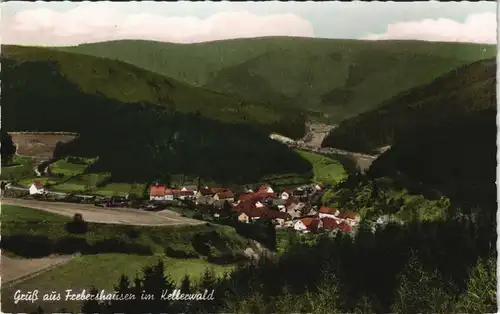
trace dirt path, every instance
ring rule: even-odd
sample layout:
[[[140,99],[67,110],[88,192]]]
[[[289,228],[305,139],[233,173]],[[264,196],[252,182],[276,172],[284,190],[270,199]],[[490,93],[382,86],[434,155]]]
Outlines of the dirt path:
[[[0,203],[5,204],[23,206],[41,210],[65,216],[72,217],[76,213],[81,213],[86,221],[98,223],[135,225],[152,226],[181,225],[194,225],[206,223],[203,221],[183,217],[178,213],[169,210],[165,210],[157,212],[148,212],[134,209],[122,208],[101,208],[91,205],[56,202],[46,202],[33,200],[29,200],[9,198],[3,198]]]
[[[2,254],[1,259],[1,266],[0,273],[2,285],[2,289],[8,287],[33,277],[41,273],[66,263],[72,259],[71,255],[30,259],[21,259],[8,257]]]

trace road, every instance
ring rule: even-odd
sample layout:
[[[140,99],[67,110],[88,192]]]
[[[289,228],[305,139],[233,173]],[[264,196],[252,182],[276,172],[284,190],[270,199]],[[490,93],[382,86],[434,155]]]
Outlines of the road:
[[[82,214],[84,219],[89,222],[112,224],[120,224],[146,226],[161,226],[184,225],[197,225],[207,223],[199,220],[182,217],[179,213],[168,210],[164,210],[157,212],[151,212],[127,208],[102,208],[91,205],[83,204],[78,204],[58,202],[48,202],[10,198],[2,198],[1,204],[22,206],[45,211],[65,216],[72,217],[77,213]]]

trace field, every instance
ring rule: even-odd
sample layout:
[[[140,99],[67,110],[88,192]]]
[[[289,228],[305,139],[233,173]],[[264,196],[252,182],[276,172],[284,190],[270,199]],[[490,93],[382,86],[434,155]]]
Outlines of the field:
[[[94,284],[100,289],[113,289],[121,274],[127,274],[132,280],[144,266],[150,265],[161,259],[165,262],[167,274],[178,283],[186,273],[196,281],[206,268],[212,268],[218,276],[232,270],[234,266],[229,257],[247,247],[248,241],[240,236],[230,227],[205,225],[185,227],[150,227],[110,225],[90,222],[86,234],[73,234],[64,229],[71,218],[30,208],[2,204],[2,253],[8,256],[2,271],[8,273],[9,281],[32,272],[36,272],[57,262],[67,259],[68,254],[83,253],[64,264],[51,269],[36,276],[15,283],[2,289],[2,309],[17,312],[24,312],[33,305],[19,304],[17,308],[13,303],[12,297],[14,292],[19,289],[24,290],[39,289],[41,294],[55,290],[61,293],[66,289],[88,289]],[[54,312],[64,307],[77,311],[82,304],[60,302],[56,304],[44,303],[45,311]],[[223,265],[209,262],[211,257],[228,256],[228,262]],[[56,255],[60,257],[50,257]]]
[[[72,289],[76,291],[89,290],[93,284],[99,289],[104,289],[111,292],[122,274],[126,274],[132,280],[140,273],[143,267],[154,264],[160,259],[164,261],[166,268],[165,273],[178,283],[186,273],[196,282],[207,268],[212,268],[219,277],[225,272],[231,273],[232,265],[224,266],[214,265],[198,259],[177,259],[160,256],[146,256],[122,254],[100,254],[98,255],[83,255],[75,258],[68,263],[50,270],[16,285],[2,290],[2,308],[14,312],[25,312],[27,308],[35,308],[41,304],[47,312],[55,312],[63,308],[73,311],[79,311],[82,303],[77,301],[57,302],[49,303],[40,301],[34,304],[20,303],[14,306],[12,297],[16,290],[20,289],[26,291],[37,289],[42,294],[57,290],[63,297],[66,289]]]
[[[102,209],[76,204],[46,204],[34,201],[24,201],[4,199],[2,209],[2,248],[12,256],[31,257],[42,257],[60,253],[70,254],[78,252],[94,254],[101,253],[125,253],[150,255],[154,253],[176,253],[197,257],[213,257],[223,254],[230,253],[247,245],[247,241],[236,233],[232,227],[207,224],[181,217],[178,213],[167,211],[155,213],[123,209]],[[81,213],[84,219],[89,222],[86,231],[82,233],[70,231],[67,225],[73,213]],[[137,220],[142,217],[144,219],[149,218],[151,226],[124,224],[128,216]],[[173,226],[174,222],[198,222],[196,225]],[[212,245],[214,250],[206,251],[205,245]],[[170,221],[170,226],[160,226],[163,222]],[[106,220],[106,214],[111,218]]]
[[[135,40],[128,40],[79,45],[75,47],[59,48],[62,50],[121,60],[145,69],[191,84],[226,94],[231,94],[242,100],[266,103],[270,106],[294,108],[317,111],[316,117],[328,119],[335,123],[375,107],[380,103],[407,89],[427,83],[447,72],[463,65],[482,59],[496,56],[496,47],[492,45],[411,41],[376,41],[340,40],[282,37],[259,38],[228,40],[194,44],[177,44]]]
[[[313,181],[326,184],[334,184],[345,178],[346,178],[347,174],[346,170],[339,161],[328,157],[306,151],[296,150],[299,155],[303,158],[309,161],[313,166]]]
[[[0,178],[4,180],[10,180],[28,178],[35,176],[35,173],[33,169],[34,163],[32,159],[28,157],[14,156],[9,165],[2,165],[1,169]]]

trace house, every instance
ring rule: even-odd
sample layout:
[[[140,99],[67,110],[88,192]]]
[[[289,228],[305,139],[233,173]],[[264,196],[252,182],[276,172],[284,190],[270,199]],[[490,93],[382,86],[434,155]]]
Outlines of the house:
[[[324,189],[324,185],[322,184],[316,184],[315,186],[314,184],[314,188],[316,191],[320,191]]]
[[[247,223],[251,221],[259,219],[264,215],[265,211],[261,208],[250,207],[250,208],[239,209],[237,212],[239,213],[238,218],[239,221],[242,222]]]
[[[196,197],[207,196],[212,196],[212,197],[217,193],[225,189],[219,188],[213,188],[205,187],[196,192]]]
[[[29,191],[30,195],[39,195],[44,194],[46,193],[45,189],[41,183],[37,181],[34,181],[29,188]]]
[[[323,218],[327,217],[335,219],[340,213],[338,209],[325,206],[321,206],[319,210],[319,218]]]
[[[218,192],[214,195],[213,199],[216,201],[227,201],[231,203],[234,202],[234,196],[232,191],[230,190],[224,190],[219,192]]]
[[[264,204],[259,201],[256,201],[254,204],[256,208],[264,208]]]
[[[174,198],[177,198],[181,200],[191,200],[195,199],[196,195],[195,191],[191,190],[172,190],[173,194],[174,194]]]
[[[196,193],[198,189],[199,188],[195,185],[186,185],[181,188],[181,191],[194,191]]]
[[[314,232],[321,228],[322,228],[322,223],[321,219],[310,217],[305,217],[307,218],[303,218],[296,221],[293,226],[295,230],[303,233],[307,233]]]
[[[250,218],[245,212],[241,212],[243,213],[240,213],[238,217],[238,221],[240,221],[242,223],[249,223],[250,219]]]
[[[356,213],[351,211],[345,211],[347,212],[340,213],[337,217],[345,222],[351,226],[353,226],[359,223],[361,219],[360,220],[360,216]]]
[[[290,199],[288,198],[292,195],[292,191],[291,191],[287,189],[285,189],[281,194],[281,199],[285,200]]]
[[[244,186],[243,191],[245,194],[249,193],[253,193],[255,192],[251,189],[247,187],[245,187]]]
[[[321,219],[323,224],[323,229],[328,230],[334,230],[338,228],[340,223],[339,221],[333,218],[327,217],[325,217]]]
[[[276,225],[283,227],[287,221],[291,220],[292,218],[289,214],[275,210],[265,209],[263,216],[259,218],[265,220],[270,220]]]
[[[150,185],[150,200],[155,200],[160,201],[165,200],[166,188],[166,186],[165,185],[161,185],[155,184],[157,185]]]
[[[196,205],[213,205],[215,201],[212,196],[208,195],[204,195],[206,196],[202,196],[196,197]]]
[[[217,193],[224,190],[225,189],[219,188],[213,188],[205,187],[200,189],[200,190],[195,192],[195,196],[197,204],[200,204],[209,205],[213,204],[215,200],[213,198]]]
[[[343,222],[338,225],[338,229],[344,232],[351,232],[352,230],[352,226],[346,223]]]
[[[261,186],[260,186],[257,193],[261,192],[262,193],[270,193],[274,194],[274,190],[268,185],[263,185]]]
[[[174,195],[172,189],[167,188],[166,190],[165,188],[165,193],[164,200],[171,201],[175,200],[174,199]]]
[[[303,197],[307,196],[307,195],[306,191],[302,188],[299,188],[295,189],[292,193],[293,196],[298,197]]]

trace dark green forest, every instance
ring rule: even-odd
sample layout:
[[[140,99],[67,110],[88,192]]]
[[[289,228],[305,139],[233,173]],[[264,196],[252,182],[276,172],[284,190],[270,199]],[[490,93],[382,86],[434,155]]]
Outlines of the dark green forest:
[[[404,137],[413,132],[418,132],[425,128],[435,128],[463,118],[470,113],[496,107],[496,62],[492,60],[483,60],[457,69],[437,79],[430,84],[412,89],[384,102],[378,108],[342,122],[329,135],[323,142],[323,146],[335,147],[350,150],[370,153],[380,147],[393,144],[400,137]]]
[[[24,61],[4,58],[2,62],[2,111],[4,118],[3,131],[66,131],[77,132],[81,136],[75,141],[56,150],[59,157],[67,155],[78,156],[101,157],[88,171],[95,172],[111,172],[113,181],[140,182],[155,180],[168,180],[171,174],[191,175],[223,183],[244,183],[257,181],[264,175],[296,172],[307,173],[311,168],[311,164],[284,146],[267,138],[270,130],[287,132],[280,127],[279,123],[269,125],[230,123],[208,118],[197,112],[188,113],[180,112],[173,102],[160,106],[147,102],[125,103],[98,93],[84,93],[81,87],[68,80],[56,62],[40,61]],[[296,132],[304,129],[303,122],[285,121],[284,126]]]

